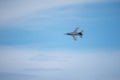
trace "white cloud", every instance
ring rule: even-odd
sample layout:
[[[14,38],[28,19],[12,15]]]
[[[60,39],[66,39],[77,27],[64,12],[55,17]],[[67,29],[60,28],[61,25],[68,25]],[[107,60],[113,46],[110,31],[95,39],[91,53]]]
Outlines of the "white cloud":
[[[94,80],[98,79],[107,80],[119,80],[120,78],[120,56],[120,51],[112,51],[114,52],[108,51],[77,51],[79,52],[71,51],[64,51],[60,50],[52,51],[38,51],[25,48],[24,49],[7,47],[0,47],[0,72],[19,73],[27,74],[36,75],[42,76],[42,79],[45,80],[51,79],[53,80],[58,79],[67,80],[65,79],[74,80],[72,79],[79,80],[79,79],[86,80]]]
[[[1,1],[0,11],[1,9],[0,16],[0,23],[1,23],[3,24],[12,20],[14,20],[21,17],[28,15],[35,12],[40,11],[42,12],[47,9],[52,8],[65,6],[69,5],[82,4],[87,3],[102,2],[107,2],[116,1],[120,1],[118,0],[49,0],[51,1],[47,0],[23,0],[17,1],[11,0],[13,1]]]
[[[67,60],[68,59],[64,56],[66,55],[58,56],[60,55],[55,53],[57,52],[51,53],[51,51],[49,55],[49,53],[45,51],[45,52],[40,51],[36,51],[27,49],[28,50],[22,49],[20,49],[8,47],[6,48],[0,48],[0,65],[3,65],[0,67],[0,71],[3,72],[20,72],[21,70],[28,69],[52,69],[56,68],[54,69],[59,69],[63,68],[65,62],[63,62]]]

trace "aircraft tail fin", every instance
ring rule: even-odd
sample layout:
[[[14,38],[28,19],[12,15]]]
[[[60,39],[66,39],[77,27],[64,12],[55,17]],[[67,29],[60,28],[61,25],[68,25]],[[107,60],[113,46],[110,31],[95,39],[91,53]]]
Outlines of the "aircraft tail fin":
[[[78,33],[81,38],[82,38],[83,34],[83,29],[82,31]]]

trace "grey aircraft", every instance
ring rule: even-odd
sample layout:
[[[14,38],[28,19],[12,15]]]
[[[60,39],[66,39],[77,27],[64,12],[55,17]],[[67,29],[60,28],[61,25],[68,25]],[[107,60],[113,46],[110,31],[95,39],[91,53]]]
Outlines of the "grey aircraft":
[[[78,29],[80,28],[76,27],[76,28],[73,32],[67,33],[64,35],[69,35],[73,37],[74,40],[77,40],[77,36],[80,36],[81,39],[83,36],[83,30],[80,32],[78,32]]]

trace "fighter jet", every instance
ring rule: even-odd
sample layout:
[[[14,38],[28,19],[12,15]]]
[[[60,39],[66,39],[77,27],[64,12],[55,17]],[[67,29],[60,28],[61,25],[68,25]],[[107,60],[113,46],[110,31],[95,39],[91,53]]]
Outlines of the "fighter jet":
[[[81,39],[83,36],[83,30],[80,31],[82,32],[78,32],[78,28],[79,29],[77,26],[76,28],[73,32],[67,33],[64,35],[68,35],[72,36],[75,41],[77,40],[77,36],[80,36]]]

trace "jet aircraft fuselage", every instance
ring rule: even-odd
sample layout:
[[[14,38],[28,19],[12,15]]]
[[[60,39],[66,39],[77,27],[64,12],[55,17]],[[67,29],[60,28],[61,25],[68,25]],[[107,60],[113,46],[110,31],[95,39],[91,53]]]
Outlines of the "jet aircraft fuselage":
[[[67,33],[64,35],[69,35],[73,37],[75,41],[76,39],[77,41],[77,36],[80,36],[82,39],[83,33],[83,31],[79,32],[78,31],[78,26],[73,32]]]

